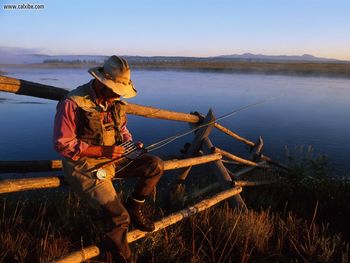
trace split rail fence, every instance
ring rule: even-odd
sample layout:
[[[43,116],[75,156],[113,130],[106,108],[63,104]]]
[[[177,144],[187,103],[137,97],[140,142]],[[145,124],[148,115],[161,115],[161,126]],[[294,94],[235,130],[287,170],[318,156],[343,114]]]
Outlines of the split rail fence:
[[[185,182],[193,166],[208,163],[216,177],[217,182],[202,189],[192,195],[192,197],[202,195],[212,190],[220,187],[223,191],[192,206],[167,216],[155,223],[156,228],[154,232],[176,223],[183,219],[206,209],[224,200],[228,200],[231,206],[246,211],[247,207],[240,195],[242,187],[262,185],[276,182],[275,180],[253,181],[241,180],[241,176],[255,169],[274,167],[279,169],[288,170],[286,166],[262,154],[263,142],[261,136],[256,144],[216,122],[211,109],[205,117],[199,114],[190,114],[172,111],[130,103],[127,103],[126,113],[146,117],[191,123],[193,126],[202,125],[194,134],[194,138],[181,159],[164,160],[165,170],[181,169],[174,182],[170,194],[170,202],[184,202]],[[54,100],[59,100],[69,92],[65,89],[3,76],[0,76],[0,91]],[[48,177],[23,178],[19,179],[0,179],[0,194],[37,189],[60,187],[65,184],[62,176],[53,175]],[[61,160],[36,160],[34,161],[0,161],[0,173],[33,172],[61,170],[62,166]],[[209,137],[213,127],[233,138],[249,146],[251,151],[251,159],[245,159],[214,146]],[[92,246],[73,252],[53,262],[80,262],[98,256],[100,252],[98,246]],[[135,230],[128,233],[128,243],[134,242],[148,234],[139,230]],[[238,172],[231,172],[224,163],[233,163],[243,166]]]

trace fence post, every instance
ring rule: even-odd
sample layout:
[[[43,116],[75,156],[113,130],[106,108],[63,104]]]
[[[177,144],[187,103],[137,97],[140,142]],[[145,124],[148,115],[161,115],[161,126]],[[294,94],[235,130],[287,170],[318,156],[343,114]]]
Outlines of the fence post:
[[[218,180],[221,186],[222,190],[226,190],[232,188],[234,184],[226,168],[223,164],[221,160],[219,160],[210,164],[210,165]],[[244,201],[240,195],[235,195],[237,196],[234,196],[228,200],[231,206],[235,208],[242,209],[240,210],[246,211],[248,210]],[[204,139],[204,146],[207,148],[206,151],[210,152],[213,147],[213,145],[209,138],[208,137]]]

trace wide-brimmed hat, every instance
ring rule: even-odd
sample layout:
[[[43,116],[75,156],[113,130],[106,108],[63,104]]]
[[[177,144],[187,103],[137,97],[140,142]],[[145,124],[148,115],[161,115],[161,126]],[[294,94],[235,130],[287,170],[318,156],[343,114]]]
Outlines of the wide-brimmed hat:
[[[91,75],[113,91],[115,93],[125,98],[130,98],[136,96],[137,92],[130,78],[130,69],[128,64],[126,60],[120,57],[116,56],[112,56],[107,59],[102,67],[90,68],[88,71]]]

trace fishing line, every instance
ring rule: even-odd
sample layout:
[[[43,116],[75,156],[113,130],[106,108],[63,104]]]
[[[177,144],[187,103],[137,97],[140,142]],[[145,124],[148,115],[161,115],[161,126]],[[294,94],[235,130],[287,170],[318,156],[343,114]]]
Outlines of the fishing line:
[[[216,123],[216,122],[234,115],[237,113],[252,107],[263,104],[267,102],[275,99],[279,97],[271,97],[239,108],[223,115],[207,123],[202,124],[195,127],[185,132],[177,134],[159,141],[152,144],[144,148],[144,152],[142,153],[150,152],[154,151],[162,147],[163,147],[177,139],[181,138],[201,128]],[[127,155],[131,153],[138,148],[133,142],[128,141],[121,144],[120,146],[126,147],[127,151],[122,156],[129,160],[130,162],[119,169],[118,172],[124,169],[128,166],[136,159],[127,158]],[[98,171],[100,169],[104,167],[112,164],[118,161],[121,157],[114,159],[103,164],[102,167],[91,169],[92,172]]]
[[[209,126],[210,125],[216,123],[216,122],[234,115],[242,111],[255,106],[260,105],[277,98],[281,96],[275,97],[276,96],[269,98],[268,98],[239,108],[235,110],[225,114],[213,120],[208,123],[202,124],[191,129],[185,132],[176,134],[176,135],[169,137],[157,142],[150,145],[145,148],[148,152],[151,152],[163,147],[168,144],[193,132],[203,127]]]

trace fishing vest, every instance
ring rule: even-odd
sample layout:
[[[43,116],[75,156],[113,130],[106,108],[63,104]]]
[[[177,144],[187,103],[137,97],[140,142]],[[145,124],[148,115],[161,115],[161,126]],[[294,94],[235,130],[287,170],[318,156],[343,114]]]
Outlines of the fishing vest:
[[[121,128],[126,119],[125,107],[126,103],[123,101],[116,100],[105,112],[101,106],[100,106],[95,103],[91,94],[90,82],[77,88],[66,95],[66,99],[69,99],[75,102],[78,107],[77,116],[78,120],[77,127],[77,138],[91,145],[102,146],[111,146],[122,142]],[[91,178],[96,178],[95,174],[85,171],[111,160],[104,157],[97,158],[85,157],[81,157],[75,161],[66,157],[63,161],[63,169],[66,180],[72,185],[76,184],[76,180],[71,181],[72,177],[80,178],[80,173]],[[107,178],[112,179],[115,175],[115,165],[113,164],[104,168],[107,174]],[[103,114],[106,114],[110,112],[112,121],[108,123],[104,123],[103,118]],[[84,183],[81,183],[80,188],[88,188],[91,186],[84,186]]]
[[[109,146],[122,143],[121,127],[126,120],[125,108],[126,104],[124,101],[116,100],[105,112],[102,107],[96,104],[92,98],[90,83],[87,83],[70,92],[66,97],[67,98],[75,102],[78,107],[77,117],[79,121],[77,124],[77,138],[91,145],[102,146]],[[104,123],[103,116],[107,114],[111,114],[111,121],[107,123]]]

